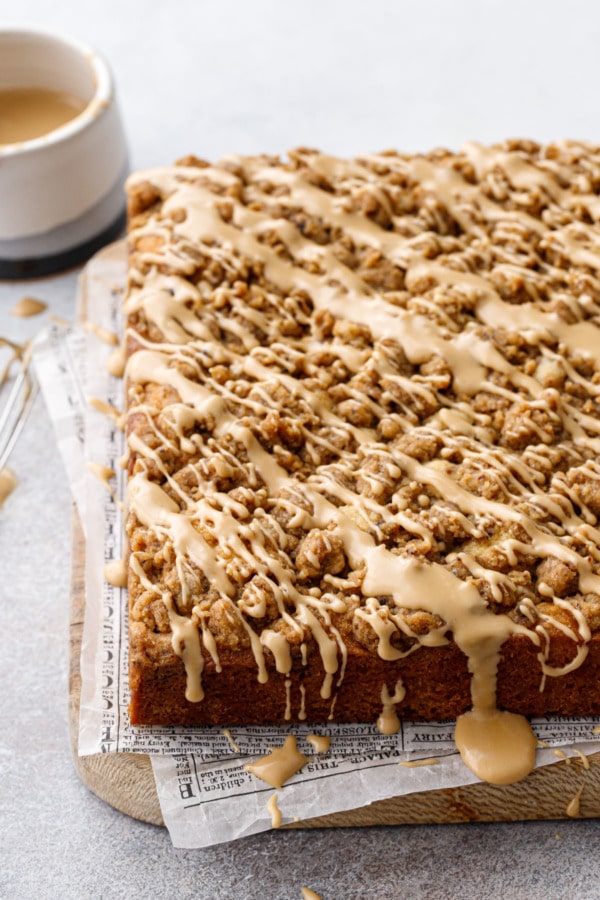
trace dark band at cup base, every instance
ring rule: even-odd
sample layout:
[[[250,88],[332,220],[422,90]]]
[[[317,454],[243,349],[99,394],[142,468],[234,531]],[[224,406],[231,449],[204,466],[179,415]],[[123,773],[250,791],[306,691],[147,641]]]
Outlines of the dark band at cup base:
[[[16,259],[6,259],[0,258],[0,279],[7,280],[30,279],[61,272],[85,262],[96,252],[108,243],[120,237],[125,232],[126,214],[123,209],[114,221],[100,232],[82,243],[63,251],[46,256]]]

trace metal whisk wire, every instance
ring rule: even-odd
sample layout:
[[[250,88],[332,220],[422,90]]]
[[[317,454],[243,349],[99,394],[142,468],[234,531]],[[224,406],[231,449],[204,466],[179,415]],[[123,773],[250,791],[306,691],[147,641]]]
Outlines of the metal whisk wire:
[[[5,392],[4,387],[8,388],[10,371],[14,365],[18,365],[19,370],[12,383],[5,403],[0,412],[0,470],[6,465],[24,425],[38,391],[38,385],[31,369],[31,342],[22,346],[8,341],[2,341],[12,349],[12,356],[4,370],[0,375],[0,395]]]

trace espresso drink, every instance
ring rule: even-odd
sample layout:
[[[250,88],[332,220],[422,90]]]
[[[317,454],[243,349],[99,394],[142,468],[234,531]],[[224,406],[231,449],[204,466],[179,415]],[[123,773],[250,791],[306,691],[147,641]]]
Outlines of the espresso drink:
[[[0,145],[18,143],[40,137],[50,132],[76,117],[85,107],[87,103],[72,94],[45,88],[27,87],[21,88],[0,89]]]

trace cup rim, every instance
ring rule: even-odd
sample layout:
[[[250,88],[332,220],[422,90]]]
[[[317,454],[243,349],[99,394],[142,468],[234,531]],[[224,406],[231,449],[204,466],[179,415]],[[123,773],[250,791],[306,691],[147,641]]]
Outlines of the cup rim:
[[[113,79],[108,65],[102,56],[88,44],[65,33],[43,28],[8,28],[0,27],[0,45],[7,40],[31,37],[45,39],[64,45],[82,56],[90,67],[94,86],[94,94],[83,110],[72,119],[46,134],[26,140],[9,144],[0,145],[0,158],[30,154],[48,147],[63,143],[84,130],[111,105],[113,98]]]

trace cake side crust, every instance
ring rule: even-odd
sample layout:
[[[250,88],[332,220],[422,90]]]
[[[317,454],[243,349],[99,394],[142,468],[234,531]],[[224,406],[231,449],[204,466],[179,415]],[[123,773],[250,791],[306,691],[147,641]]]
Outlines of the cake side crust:
[[[399,679],[406,687],[406,698],[395,706],[397,714],[406,721],[441,721],[458,717],[471,708],[470,677],[464,655],[453,645],[424,651],[401,663],[386,663],[363,653],[352,654],[333,709],[331,701],[320,698],[322,675],[316,664],[308,677],[300,667],[285,677],[271,668],[267,685],[257,683],[255,659],[248,652],[233,654],[222,663],[223,671],[218,673],[209,665],[203,674],[206,698],[199,704],[185,700],[186,674],[180,659],[174,658],[168,666],[151,664],[147,659],[134,663],[132,676],[139,686],[133,690],[130,712],[131,724],[168,725],[174,723],[192,725],[284,724],[294,721],[325,725],[332,720],[345,723],[375,723],[382,710],[381,688],[386,685],[391,696]],[[600,677],[600,636],[595,635],[590,642],[589,656],[578,670],[547,682],[541,691],[542,672],[535,650],[526,638],[513,637],[504,645],[498,674],[497,697],[498,708],[529,716],[600,716],[600,702],[597,689]],[[562,641],[562,650],[566,657],[572,652],[568,642]]]

